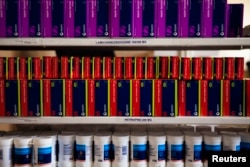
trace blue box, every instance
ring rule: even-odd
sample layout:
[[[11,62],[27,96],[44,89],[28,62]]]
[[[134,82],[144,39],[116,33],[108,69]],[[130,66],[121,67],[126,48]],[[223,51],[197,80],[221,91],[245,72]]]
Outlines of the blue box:
[[[231,80],[230,83],[230,116],[245,116],[245,107],[244,102],[245,102],[244,98],[245,90],[245,84],[244,80]]]
[[[165,36],[168,37],[178,37],[179,35],[179,6],[180,0],[166,0],[166,32]]]
[[[117,80],[117,116],[129,116],[133,115],[131,113],[131,86],[132,88],[131,80]]]
[[[243,22],[244,8],[244,4],[229,4],[228,7],[229,8],[228,18],[229,23],[228,24],[228,37],[242,37],[243,35]]]
[[[201,32],[202,16],[202,10],[203,0],[189,0],[190,5],[189,12],[189,23],[188,36],[191,37],[201,37]]]
[[[222,86],[223,84],[221,80],[209,80],[208,83],[208,89],[207,100],[208,106],[207,111],[208,109],[208,115],[206,116],[222,116]]]
[[[228,27],[227,22],[227,0],[214,0],[213,5],[213,15],[212,32],[212,37],[226,37],[227,35],[227,31]]]
[[[156,36],[157,22],[157,0],[142,0],[143,2],[142,7],[143,5],[143,11],[142,9],[143,14],[142,27],[142,37],[154,37]]]
[[[86,102],[87,98],[86,91],[86,80],[72,80],[73,84],[72,97],[73,106],[72,104],[73,110],[73,116],[85,116],[87,115],[86,110]]]
[[[75,32],[74,36],[77,37],[87,37],[87,0],[75,0],[75,14],[74,12],[75,18],[74,17],[75,24]]]
[[[43,116],[43,101],[42,84],[42,80],[28,80],[28,112],[28,116]]]
[[[20,85],[19,80],[6,80],[5,83],[5,116],[20,116]]]
[[[110,10],[110,1],[108,0],[96,0],[97,4],[97,37],[108,37],[110,35],[109,30],[109,26],[110,14],[109,16]],[[127,14],[127,11],[126,12]]]
[[[140,116],[154,116],[154,91],[153,87],[154,81],[152,80],[140,80]]]

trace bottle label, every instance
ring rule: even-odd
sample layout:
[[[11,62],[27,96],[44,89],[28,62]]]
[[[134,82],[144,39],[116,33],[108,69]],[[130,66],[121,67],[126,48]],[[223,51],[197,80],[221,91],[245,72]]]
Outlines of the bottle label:
[[[105,144],[107,145],[95,145],[95,153],[94,151],[95,155],[95,159],[97,162],[101,162],[110,160],[110,153],[111,147],[110,149],[111,145],[109,144]]]
[[[47,164],[51,163],[52,159],[51,161],[52,155],[52,149],[51,147],[47,147],[45,148],[38,148],[38,160],[37,164]]]
[[[90,161],[92,160],[91,155],[91,147],[86,145],[84,145],[76,144],[76,160],[79,161]]]
[[[201,154],[202,149],[202,145],[194,145],[190,146],[186,145],[186,158],[189,162],[198,161],[202,160],[202,152]]]
[[[240,150],[245,151],[249,151],[250,149],[250,143],[245,142],[241,142],[240,146]]]
[[[221,151],[221,145],[208,145],[206,143],[204,147],[205,151]]]
[[[171,150],[169,150],[170,152],[170,160],[183,160],[183,144],[179,144],[181,145],[171,145]]]
[[[63,147],[63,160],[73,160],[73,145],[71,144],[64,144]]]
[[[32,154],[31,156],[32,151],[31,148],[15,148],[14,151],[15,161],[14,159],[16,165],[17,164],[24,165],[28,164],[32,164],[31,163]]]
[[[118,162],[123,162],[128,161],[128,146],[115,145],[114,148],[115,161]]]
[[[134,144],[136,145],[133,145],[133,160],[146,160],[147,154],[147,148],[146,144],[138,145]]]

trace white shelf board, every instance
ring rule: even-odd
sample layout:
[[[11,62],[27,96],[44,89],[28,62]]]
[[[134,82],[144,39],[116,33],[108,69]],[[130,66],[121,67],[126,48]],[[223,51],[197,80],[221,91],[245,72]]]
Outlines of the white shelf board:
[[[181,48],[191,48],[189,49],[198,48],[203,49],[210,48],[238,48],[236,49],[250,48],[250,38],[0,38],[0,47],[39,47],[44,48],[49,47],[47,48],[60,47],[101,47],[106,48],[104,47],[111,48],[109,47],[115,48],[158,48],[162,49]]]
[[[201,124],[216,125],[229,124],[246,125],[250,125],[250,117],[1,117],[0,120],[0,124]]]

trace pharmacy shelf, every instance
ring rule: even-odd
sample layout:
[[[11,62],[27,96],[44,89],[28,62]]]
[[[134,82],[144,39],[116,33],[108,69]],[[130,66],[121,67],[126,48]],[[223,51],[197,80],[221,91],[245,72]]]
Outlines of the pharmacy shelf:
[[[1,117],[0,120],[0,124],[200,124],[207,125],[205,124],[214,125],[230,124],[239,125],[250,125],[250,117],[31,117],[27,118],[23,117]]]
[[[113,39],[107,38],[0,38],[0,50],[18,49],[25,50],[29,49],[32,50],[43,49],[45,50],[61,48],[60,49],[74,48],[78,48],[82,49],[84,48],[91,49],[89,48],[108,49],[122,50],[124,49],[137,50],[139,49],[148,50],[152,49],[157,50],[179,50],[183,49],[192,50],[204,50],[208,49],[210,50],[237,49],[241,49],[250,48],[250,38],[136,38],[132,39],[126,38]]]

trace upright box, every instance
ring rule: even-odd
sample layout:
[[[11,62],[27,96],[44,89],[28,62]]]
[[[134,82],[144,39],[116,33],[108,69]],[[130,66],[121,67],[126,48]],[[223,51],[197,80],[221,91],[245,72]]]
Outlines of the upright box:
[[[28,60],[28,74],[29,72],[28,77],[28,79],[42,79],[43,77],[43,58],[39,57],[29,57]]]
[[[201,36],[204,37],[212,37],[212,32],[213,16],[213,6],[214,0],[203,0],[202,13],[202,19],[201,32]]]
[[[233,57],[228,57],[224,58],[224,78],[226,79],[230,79],[228,80],[232,79],[235,79],[235,58]]]
[[[20,98],[21,112],[21,116],[25,117],[30,116],[34,117],[35,116],[43,116],[43,93],[42,80],[20,80]]]
[[[181,80],[180,80],[178,84],[178,102],[179,112],[179,116],[199,116],[200,114],[200,81],[196,80],[185,81]]]
[[[178,35],[181,37],[188,37],[189,31],[188,29],[189,25],[189,14],[190,4],[189,0],[180,0],[179,7],[179,11],[178,9],[179,13],[179,22],[178,20],[180,34]]]
[[[125,57],[124,60],[125,71],[124,75],[124,79],[134,79],[135,71],[135,67],[136,69],[135,64],[135,57]]]
[[[223,83],[223,115],[226,116],[246,116],[245,107],[245,93],[247,92],[245,89],[245,84],[244,80],[224,80]],[[248,103],[247,101],[246,103]]]
[[[114,75],[114,58],[110,57],[104,57],[103,60],[103,70],[104,68],[103,75],[103,79],[113,79]]]
[[[96,0],[87,0],[87,37],[96,37],[97,27],[97,5]]]
[[[110,0],[95,0],[97,4],[97,27],[96,36],[99,37],[109,37],[110,35],[110,4]]]
[[[84,57],[82,58],[83,63],[82,66],[83,64],[82,70],[83,68],[83,79],[90,79],[92,78],[93,66],[93,59],[90,57]]]
[[[155,109],[155,116],[157,117],[166,116],[175,117],[173,116],[178,116],[178,81],[176,80],[155,80],[154,83],[154,89],[155,105],[154,103]]]
[[[0,79],[6,79],[7,67],[7,58],[3,57],[0,57]]]
[[[223,91],[222,87],[223,81],[221,80],[201,80],[200,93],[200,102],[201,116],[222,116],[223,107],[222,98],[224,97],[222,93]]]
[[[22,14],[21,12],[22,30],[22,34],[21,32],[22,37],[43,37],[43,26],[44,28],[43,19],[43,18],[45,14],[44,12],[43,14],[44,2],[43,0],[21,0],[22,2],[21,8]]]
[[[203,73],[203,79],[212,80],[213,78],[213,72],[214,74],[213,68],[214,62],[212,57],[204,57],[203,60],[203,71],[202,69]]]
[[[132,115],[135,116],[154,116],[154,99],[155,101],[154,95],[154,91],[153,86],[154,88],[154,80],[132,80]]]
[[[17,72],[18,70],[17,75],[17,79],[28,79],[28,58],[26,57],[18,57],[17,60]]]
[[[74,31],[75,29],[74,37],[87,37],[88,26],[87,25],[88,10],[87,5],[87,0],[74,0],[75,2],[74,20],[75,26]]]
[[[132,103],[131,105],[132,99],[132,80],[110,80],[110,115],[113,116],[132,116]]]
[[[6,101],[5,94],[5,81],[6,80],[2,79],[0,81],[0,117],[2,117],[6,115],[5,112],[5,107],[6,109],[5,105],[6,107],[5,102]]]
[[[157,79],[158,75],[157,72],[159,67],[158,63],[157,59],[158,60],[156,57],[146,57],[146,70],[145,79]]]
[[[244,61],[244,57],[235,57],[235,79],[243,79],[245,75],[244,68],[245,64]]]
[[[13,79],[17,79],[17,74],[18,70],[17,69],[18,65],[17,61],[17,57],[7,57],[6,59],[8,60],[7,67],[7,76],[6,74],[7,79],[11,80]]]
[[[244,4],[228,4],[228,22],[229,20],[228,27],[228,37],[242,37],[243,35],[243,24],[244,8]]]
[[[1,0],[0,3],[0,26],[0,37],[20,37],[21,35],[21,27],[22,29],[21,20],[21,12],[22,14],[21,7],[21,0]]]
[[[93,57],[93,65],[92,78],[95,79],[103,79],[104,68],[103,59],[100,57]]]
[[[189,57],[190,58],[186,57],[182,57],[180,61],[181,61],[180,66],[180,77],[178,78],[185,80],[191,80],[192,76],[192,67],[191,58]]]
[[[144,57],[135,57],[135,67],[136,65],[135,70],[135,79],[145,79],[146,71],[146,58]]]
[[[125,77],[125,62],[123,57],[114,57],[114,68],[115,66],[114,71],[114,78],[117,79],[124,79]]]
[[[53,56],[51,61],[52,67],[52,76],[50,76],[54,79],[58,79],[59,77],[59,73],[61,72],[59,64],[60,64],[60,57],[59,59],[56,55],[54,58]]]
[[[70,78],[70,69],[71,65],[70,58],[66,56],[63,56],[62,58],[61,56],[60,65],[61,79],[66,79]]]
[[[20,80],[6,80],[5,83],[5,91],[4,89],[5,95],[5,116],[20,116]]]
[[[202,58],[198,57],[193,57],[192,60],[192,78],[195,80],[201,80],[202,78]]]
[[[65,81],[61,79],[44,79],[43,82],[43,110],[44,116],[64,116],[65,114]]]
[[[213,5],[213,15],[212,32],[212,37],[226,37],[227,35],[227,16],[227,0],[214,0]]]
[[[133,15],[134,11],[132,10],[135,10],[134,6],[135,0],[111,0],[111,10],[110,8],[111,15],[110,13],[111,21],[110,27],[111,29],[111,37],[132,37],[133,31],[133,17],[136,17],[134,16]]]
[[[81,75],[80,59],[82,58],[75,56],[74,56],[70,58],[70,78],[73,79],[80,79]]]
[[[245,98],[245,113],[247,117],[250,117],[250,102],[249,104],[250,98],[250,80],[249,79],[245,79],[244,81],[245,83],[245,96],[244,94]]]
[[[188,16],[189,21],[188,30],[188,37],[201,37],[201,30],[202,20],[203,10],[202,12],[203,2],[205,0],[189,0],[189,12]]]
[[[178,79],[179,77],[179,72],[180,62],[180,58],[176,56],[172,56],[174,57],[170,57],[169,66],[168,65],[169,69],[169,78],[172,79]]]
[[[52,77],[53,68],[52,63],[52,57],[48,56],[44,56],[43,59],[43,78],[47,79],[51,79]]]
[[[110,114],[110,81],[108,80],[88,80],[88,115],[91,116],[109,116]]]
[[[169,57],[159,57],[159,66],[158,71],[159,69],[158,76],[159,74],[159,79],[168,79],[169,77],[169,67],[168,69],[169,63]]]
[[[86,116],[89,114],[85,111],[87,111],[87,100],[88,102],[87,95],[87,80],[84,80],[68,79],[66,80],[65,81],[65,115],[68,116]]]
[[[136,37],[142,37],[143,21],[143,0],[133,0],[132,3],[133,1],[132,17],[132,37],[138,38]],[[150,13],[152,12],[151,10]]]
[[[44,17],[44,37],[73,37],[74,35],[74,0],[45,0],[44,9],[43,13],[44,12],[46,13]]]
[[[214,71],[213,73],[214,79],[219,80],[223,79],[224,77],[224,59],[220,57],[214,57],[213,60],[214,60],[213,71]]]

